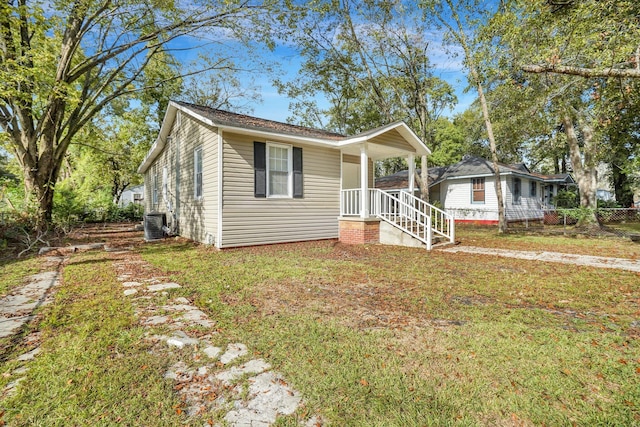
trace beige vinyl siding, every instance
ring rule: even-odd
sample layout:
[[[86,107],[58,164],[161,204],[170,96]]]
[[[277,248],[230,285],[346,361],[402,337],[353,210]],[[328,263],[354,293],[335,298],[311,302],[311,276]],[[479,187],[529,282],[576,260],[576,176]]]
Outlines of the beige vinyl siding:
[[[148,168],[144,175],[144,212],[149,213],[153,210],[152,206],[153,200],[152,201],[153,191],[153,173],[154,169],[152,165],[152,167]]]
[[[343,160],[343,162],[347,163],[360,164],[360,157],[355,155],[343,154],[342,158]]]
[[[394,148],[404,150],[411,153],[415,152],[415,148],[410,145],[398,131],[394,129],[393,131],[387,132],[382,135],[376,137],[368,143],[373,144],[380,144],[385,146]]]
[[[179,112],[174,123],[164,148],[144,175],[149,188],[145,188],[145,202],[146,212],[165,212],[169,224],[173,219],[162,196],[162,187],[163,167],[167,165],[168,185],[167,197],[177,218],[178,224],[177,230],[179,235],[199,242],[214,243],[217,226],[217,130]],[[201,147],[203,154],[203,197],[199,200],[194,199],[194,151],[195,147]],[[158,178],[158,203],[153,205],[153,177],[156,173]]]
[[[224,133],[224,185],[222,237],[222,247],[227,247],[334,238],[338,236],[339,197],[340,185],[340,150],[304,145],[295,145],[303,148],[303,172],[304,194],[303,199],[283,198],[254,198],[253,143],[255,139],[243,135]]]
[[[372,159],[368,159],[368,188],[374,188],[375,176],[375,165]],[[342,158],[343,163],[355,164],[360,165],[361,161],[360,156],[344,154],[343,153]],[[360,170],[358,167],[357,180],[358,184],[357,187],[351,187],[352,188],[360,188]],[[344,187],[346,189],[350,187],[348,187]]]
[[[156,159],[146,172],[145,175],[145,213],[158,212],[167,213],[166,205],[163,200],[162,192],[163,176],[163,168],[167,166],[169,185],[169,195],[171,192],[171,175],[170,160],[166,148]],[[157,201],[155,204],[153,199],[154,187],[154,178],[157,178]]]
[[[179,195],[176,207],[179,220],[179,235],[200,242],[214,244],[217,224],[217,130],[189,116],[181,114],[180,127],[172,142],[179,146]],[[195,199],[194,151],[198,148],[202,149],[203,194],[201,199]]]

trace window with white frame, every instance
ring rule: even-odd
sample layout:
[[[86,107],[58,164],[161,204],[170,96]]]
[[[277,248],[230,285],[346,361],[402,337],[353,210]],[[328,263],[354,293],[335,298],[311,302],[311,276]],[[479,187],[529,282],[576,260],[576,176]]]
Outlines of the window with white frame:
[[[530,181],[530,196],[532,197],[536,197],[537,195],[537,182],[535,181]]]
[[[485,203],[485,178],[472,178],[472,203]]]
[[[267,179],[268,197],[292,197],[292,147],[287,145],[275,144],[267,144],[267,151],[266,155],[267,165]]]
[[[203,195],[203,175],[202,152],[202,147],[197,147],[199,148],[194,149],[194,199],[201,199]]]
[[[164,203],[167,203],[168,199],[168,170],[167,166],[163,166],[162,185],[162,196]]]
[[[154,168],[153,180],[152,191],[152,204],[157,206],[158,202],[158,182],[157,169]]]

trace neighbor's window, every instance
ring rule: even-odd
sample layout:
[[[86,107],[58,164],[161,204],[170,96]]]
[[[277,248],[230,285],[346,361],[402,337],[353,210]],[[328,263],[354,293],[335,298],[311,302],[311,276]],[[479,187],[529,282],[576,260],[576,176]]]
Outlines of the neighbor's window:
[[[535,181],[530,181],[530,196],[532,197],[536,197],[537,195],[537,182]]]
[[[203,176],[202,153],[202,147],[197,147],[199,148],[194,149],[194,199],[201,199],[203,195]]]
[[[485,178],[472,178],[472,203],[485,203]]]
[[[521,179],[519,178],[514,178],[513,181],[513,204],[516,205],[521,203]]]
[[[267,152],[266,156],[267,162],[267,185],[269,197],[291,197],[292,155],[292,150],[290,146],[283,145],[267,144]]]

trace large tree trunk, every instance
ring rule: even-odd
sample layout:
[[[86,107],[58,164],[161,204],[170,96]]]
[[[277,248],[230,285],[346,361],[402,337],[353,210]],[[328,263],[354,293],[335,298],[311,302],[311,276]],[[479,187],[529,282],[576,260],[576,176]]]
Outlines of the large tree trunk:
[[[427,155],[421,157],[421,171],[420,176],[418,181],[419,183],[421,198],[425,203],[430,203],[429,188],[428,170],[428,166]]]
[[[35,221],[36,231],[41,232],[47,232],[52,221],[53,205],[55,186],[55,182],[48,181],[44,183],[39,177],[38,171],[29,171],[24,174],[24,182],[26,193],[36,204],[36,214]]]
[[[499,233],[503,233],[507,231],[507,226],[500,174],[498,165],[497,150],[492,124],[490,117],[488,104],[485,96],[476,60],[473,53],[472,47],[469,45],[465,28],[462,24],[456,8],[451,0],[445,0],[448,7],[457,26],[457,30],[449,23],[447,19],[439,18],[445,27],[449,28],[454,37],[458,41],[464,52],[467,66],[470,74],[471,80],[476,86],[484,118],[485,126],[490,144],[494,174],[496,196],[497,194],[498,210]]]
[[[43,134],[37,142],[32,140],[27,143],[23,155],[17,157],[23,169],[24,183],[27,196],[35,203],[37,209],[35,219],[37,231],[44,232],[48,230],[52,220],[55,187],[64,157],[53,148],[60,145],[56,143],[56,134],[53,126],[43,128]]]
[[[486,128],[490,144],[490,149],[492,157],[492,164],[494,171],[495,191],[496,191],[498,207],[499,232],[502,233],[506,232],[507,226],[500,174],[497,155],[497,148],[493,131],[492,125],[489,114],[488,105],[484,93],[482,85],[476,71],[472,66],[472,74],[476,82],[479,97],[483,113]]]
[[[596,193],[597,187],[597,179],[595,154],[596,146],[592,128],[586,124],[581,125],[584,143],[584,152],[581,152],[578,137],[576,133],[573,121],[569,114],[563,115],[563,123],[565,130],[573,172],[578,185],[580,196],[580,206],[592,210],[591,214],[583,218],[578,222],[577,226],[586,228],[601,227],[596,215],[597,201]]]

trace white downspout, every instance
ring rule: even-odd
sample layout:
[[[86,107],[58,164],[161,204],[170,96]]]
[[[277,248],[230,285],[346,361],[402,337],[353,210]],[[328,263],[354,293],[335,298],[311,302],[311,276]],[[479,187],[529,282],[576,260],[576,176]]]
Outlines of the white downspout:
[[[217,151],[218,157],[218,163],[217,167],[218,171],[217,200],[217,221],[216,240],[215,244],[217,249],[221,249],[223,244],[222,234],[223,232],[223,197],[224,193],[223,180],[224,175],[223,173],[224,169],[223,156],[224,148],[223,131],[218,127]]]
[[[344,180],[344,154],[341,150],[340,155],[340,174],[339,197],[339,207],[340,211],[339,216],[342,217],[345,209],[343,198]]]

